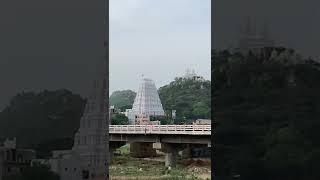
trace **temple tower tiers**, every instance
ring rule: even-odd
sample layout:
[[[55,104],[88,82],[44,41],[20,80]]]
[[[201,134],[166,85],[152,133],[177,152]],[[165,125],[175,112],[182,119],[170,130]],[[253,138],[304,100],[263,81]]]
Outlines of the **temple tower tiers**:
[[[130,112],[129,119],[130,124],[136,124],[136,123],[140,124],[141,122],[135,120],[141,119],[139,118],[143,117],[158,116],[163,116],[165,115],[160,99],[157,89],[154,82],[150,79],[147,78],[143,78],[141,84],[140,82],[139,88],[134,101],[133,106]],[[153,147],[152,143],[142,143],[132,142],[134,143],[130,143],[130,152],[133,157],[140,157],[138,158],[147,157],[151,157],[156,155],[156,151]]]
[[[107,128],[108,124],[107,119],[107,105],[106,101],[107,89],[107,80],[106,82],[107,74],[107,65],[104,59],[100,64],[100,71],[97,72],[97,77],[94,81],[92,85],[92,89],[87,101],[83,115],[80,121],[80,127],[75,135],[74,144],[72,150],[76,152],[81,158],[83,163],[82,165],[83,169],[87,169],[90,173],[90,174],[99,175],[106,173],[106,168],[108,168],[107,156],[108,150],[109,152],[108,144],[106,140]]]
[[[162,116],[165,114],[161,103],[157,89],[154,82],[151,79],[143,78],[134,101],[133,106],[131,113],[131,114],[136,115],[157,116]]]
[[[262,31],[258,31],[256,22],[251,20],[249,16],[246,25],[241,31],[241,35],[240,39],[238,43],[238,48],[241,52],[248,53],[246,52],[251,51],[254,53],[260,53],[262,48],[270,47],[274,47],[274,42],[270,37],[267,20],[264,22],[263,29]]]

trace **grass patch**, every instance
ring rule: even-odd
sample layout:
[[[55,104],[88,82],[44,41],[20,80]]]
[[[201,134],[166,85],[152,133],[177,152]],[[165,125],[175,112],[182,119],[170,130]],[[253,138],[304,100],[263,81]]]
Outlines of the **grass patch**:
[[[111,177],[131,177],[130,179],[134,178],[141,179],[151,179],[172,180],[198,180],[197,174],[189,171],[181,165],[177,165],[177,167],[169,170],[165,167],[164,162],[153,161],[133,158],[128,155],[120,156],[116,157],[112,160],[110,168],[110,173]]]
[[[127,144],[117,149],[117,151],[121,153],[123,155],[129,155],[130,153],[130,146]]]

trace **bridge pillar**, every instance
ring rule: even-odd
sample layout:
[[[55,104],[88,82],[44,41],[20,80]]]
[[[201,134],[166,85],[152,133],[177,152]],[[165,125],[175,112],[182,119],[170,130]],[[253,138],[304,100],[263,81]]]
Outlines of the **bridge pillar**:
[[[178,150],[172,149],[171,151],[166,153],[165,158],[165,166],[168,167],[175,167],[176,165],[178,153]]]
[[[190,144],[187,144],[186,148],[182,150],[181,154],[182,158],[191,158],[192,156],[192,150],[190,149],[192,149]]]
[[[176,165],[178,155],[179,156],[178,152],[184,148],[184,145],[180,144],[168,143],[163,143],[162,142],[161,147],[162,145],[161,150],[166,153],[165,158],[165,166],[175,167]]]
[[[130,144],[130,153],[132,157],[143,158],[147,157],[151,157],[156,156],[156,151],[157,150],[153,149],[153,143],[139,142],[133,142],[131,143]]]

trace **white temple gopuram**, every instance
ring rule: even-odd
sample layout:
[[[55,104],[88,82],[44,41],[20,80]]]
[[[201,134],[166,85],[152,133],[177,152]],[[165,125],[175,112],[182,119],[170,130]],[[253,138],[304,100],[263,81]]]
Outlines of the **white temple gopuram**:
[[[141,83],[140,83],[138,91],[134,101],[132,109],[129,114],[129,120],[130,124],[135,124],[135,117],[140,115],[147,116],[163,116],[165,115],[160,99],[157,89],[154,82],[150,79],[146,78],[143,78]]]
[[[100,72],[98,72],[98,77],[93,81],[91,94],[88,98],[82,118],[80,120],[80,126],[78,130],[75,134],[73,150],[53,151],[53,157],[50,161],[52,171],[57,172],[60,176],[61,180],[71,180],[94,179],[98,177],[103,177],[107,174],[108,168],[108,156],[109,148],[107,138],[107,131],[108,125],[107,118],[106,91],[107,85],[106,76],[107,78],[106,69],[107,67],[105,63],[100,66]]]

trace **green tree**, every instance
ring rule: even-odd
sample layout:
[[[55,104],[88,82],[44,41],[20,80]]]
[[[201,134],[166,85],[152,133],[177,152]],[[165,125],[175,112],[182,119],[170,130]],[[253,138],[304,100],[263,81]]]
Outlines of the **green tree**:
[[[211,81],[206,80],[202,77],[195,76],[190,78],[179,77],[169,84],[164,86],[159,89],[159,95],[165,111],[171,112],[172,109],[176,110],[176,122],[184,122],[189,119],[195,119],[200,117],[203,118],[211,118]]]
[[[129,124],[129,121],[127,117],[123,114],[116,114],[112,116],[112,120],[111,124],[114,125],[125,125]]]
[[[70,139],[73,143],[73,137],[75,132],[79,127],[79,121],[83,111],[85,103],[85,100],[80,95],[74,94],[68,90],[60,89],[62,90],[50,91],[46,90],[38,93],[32,92],[23,92],[18,94],[12,98],[10,103],[0,114],[0,137],[4,138],[9,137],[17,137],[17,144],[19,147],[36,149],[41,154],[51,151],[59,147],[51,146],[43,152],[44,148],[40,148],[39,144],[44,144],[47,142],[57,139]],[[67,143],[63,148],[68,149],[72,147],[72,143]]]
[[[203,102],[199,102],[195,104],[194,104],[192,109],[194,110],[192,112],[194,117],[199,118],[203,118],[210,117],[210,107],[208,107],[208,105]]]
[[[233,53],[226,51],[212,51],[213,80],[215,87],[212,95],[213,100],[215,127],[215,172],[216,176],[227,178],[239,173],[242,179],[298,179],[320,179],[319,175],[315,170],[315,159],[319,159],[320,155],[319,150],[320,144],[318,140],[319,136],[318,130],[320,126],[320,98],[318,94],[320,87],[319,80],[320,76],[319,63],[309,59],[303,62],[297,63],[294,51],[288,51],[284,48],[265,48],[262,54],[249,54]],[[271,52],[277,52],[279,56],[271,58]],[[286,56],[280,55],[286,52]],[[280,59],[286,57],[285,61]]]
[[[121,111],[124,111],[126,109],[131,109],[133,104],[136,93],[134,91],[130,90],[124,90],[122,91],[117,91],[113,92],[109,98],[110,105],[112,105],[116,107],[117,108],[121,109]]]

